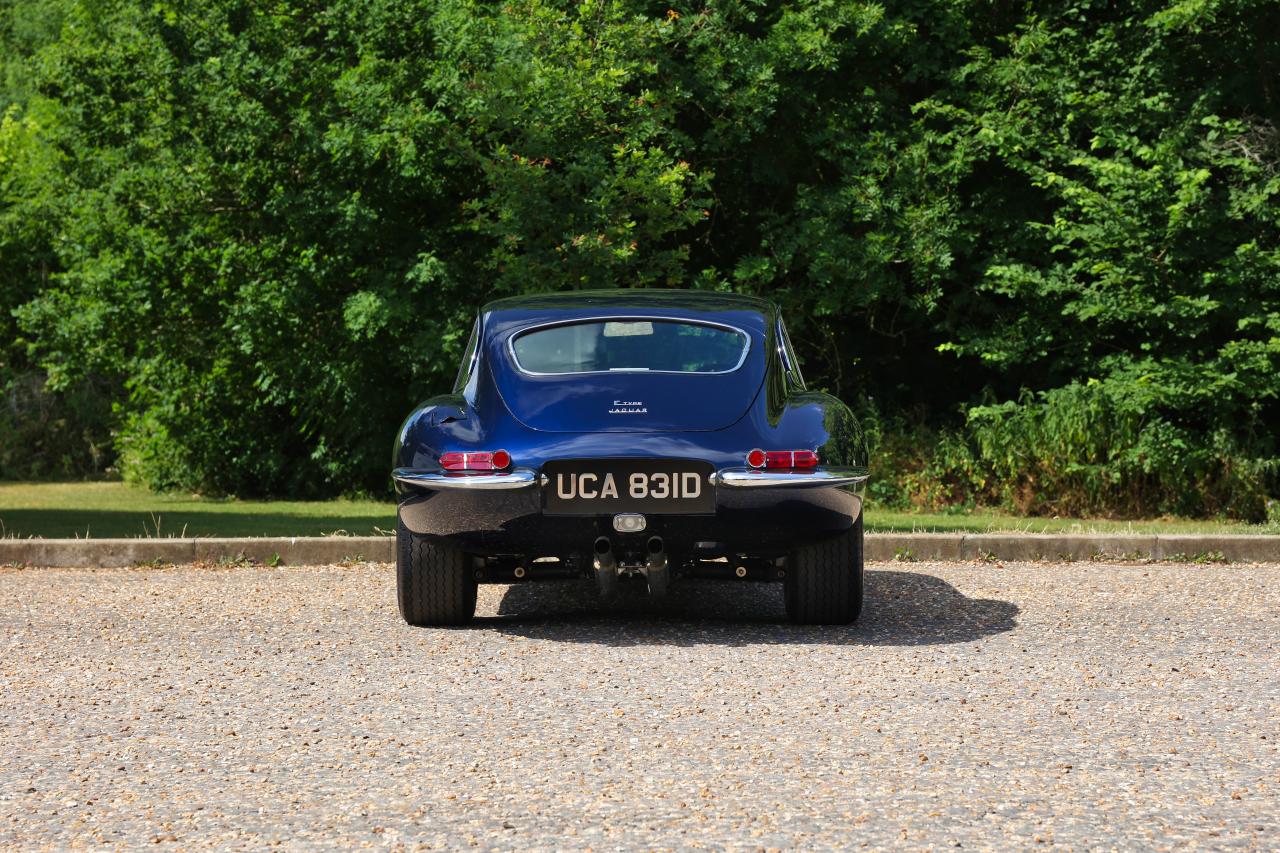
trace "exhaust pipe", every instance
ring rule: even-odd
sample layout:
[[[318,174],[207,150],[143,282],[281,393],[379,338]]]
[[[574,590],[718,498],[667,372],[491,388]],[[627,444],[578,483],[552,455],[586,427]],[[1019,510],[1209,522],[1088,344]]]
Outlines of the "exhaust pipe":
[[[611,598],[616,591],[618,580],[617,564],[612,551],[612,544],[608,537],[601,536],[595,540],[593,548],[595,554],[594,565],[598,587],[602,598]]]
[[[668,561],[663,540],[658,536],[653,536],[648,539],[646,544],[648,555],[644,572],[650,594],[655,597],[664,597],[667,591],[670,576]]]

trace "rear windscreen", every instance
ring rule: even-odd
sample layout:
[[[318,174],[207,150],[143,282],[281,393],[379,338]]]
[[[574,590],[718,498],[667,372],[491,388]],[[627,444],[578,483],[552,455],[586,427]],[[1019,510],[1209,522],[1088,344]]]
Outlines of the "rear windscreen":
[[[589,321],[538,328],[519,333],[513,338],[511,347],[517,366],[525,372],[539,374],[558,374],[619,371],[644,371],[690,373],[722,373],[734,370],[744,361],[749,341],[745,333],[736,329],[687,321],[628,318]]]

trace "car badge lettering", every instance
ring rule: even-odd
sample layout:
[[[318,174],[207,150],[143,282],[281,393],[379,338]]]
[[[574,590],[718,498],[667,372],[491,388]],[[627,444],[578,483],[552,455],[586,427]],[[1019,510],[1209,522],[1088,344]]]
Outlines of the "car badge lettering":
[[[613,400],[613,407],[609,409],[609,414],[647,414],[647,409],[641,401],[627,401]]]

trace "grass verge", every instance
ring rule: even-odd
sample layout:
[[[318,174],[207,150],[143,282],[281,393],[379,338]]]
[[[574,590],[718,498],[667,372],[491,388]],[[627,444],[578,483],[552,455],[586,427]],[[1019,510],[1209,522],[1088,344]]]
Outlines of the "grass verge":
[[[159,494],[117,482],[85,483],[0,483],[0,536],[60,538],[308,536],[385,534],[395,530],[394,503],[368,500],[286,501],[223,500],[181,495]],[[1280,534],[1279,525],[1250,525],[1241,523],[1168,519],[1140,521],[1022,518],[986,511],[963,513],[917,513],[883,510],[869,504],[866,511],[866,530],[873,532],[977,532],[1076,533],[1091,534],[1212,533]]]
[[[0,536],[60,538],[199,537],[370,535],[394,531],[395,511],[391,502],[355,500],[295,501],[219,500],[186,495],[158,494],[118,482],[84,483],[0,483]]]

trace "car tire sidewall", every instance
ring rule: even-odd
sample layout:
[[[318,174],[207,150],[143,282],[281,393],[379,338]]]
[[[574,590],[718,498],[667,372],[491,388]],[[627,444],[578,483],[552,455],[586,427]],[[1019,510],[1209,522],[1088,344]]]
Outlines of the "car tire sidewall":
[[[397,525],[397,602],[400,614],[406,623],[417,626],[454,626],[466,624],[474,617],[479,585],[470,570],[470,561],[461,550],[446,541],[433,537],[420,536],[410,531],[398,516]]]
[[[847,624],[856,620],[861,613],[864,594],[863,518],[861,513],[848,530],[834,537],[797,547],[791,552],[784,584],[784,602],[789,619],[799,624]]]

